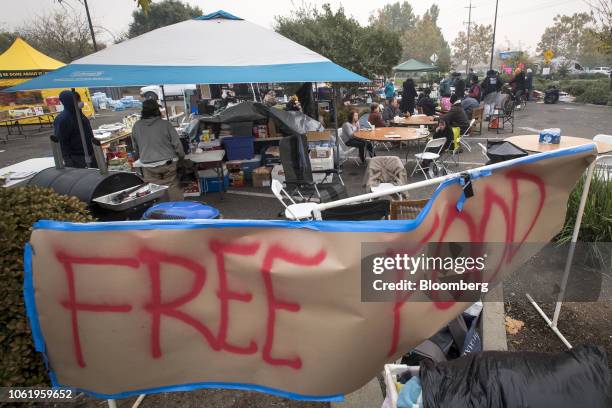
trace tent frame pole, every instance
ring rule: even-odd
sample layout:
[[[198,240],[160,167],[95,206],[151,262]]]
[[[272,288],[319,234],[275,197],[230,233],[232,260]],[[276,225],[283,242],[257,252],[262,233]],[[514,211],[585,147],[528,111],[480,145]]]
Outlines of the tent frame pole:
[[[569,251],[567,256],[562,280],[559,293],[553,314],[552,320],[549,318],[533,298],[527,292],[526,296],[528,300],[545,321],[550,328],[569,349],[573,347],[558,328],[558,321],[572,264],[580,230],[585,207],[593,175],[598,161],[607,158],[612,158],[612,155],[600,155],[589,165],[579,205],[576,219],[573,230]]]
[[[339,155],[338,126],[337,108],[336,97],[336,85],[332,82],[332,101],[331,101],[334,113],[333,116],[334,129],[333,130],[334,138],[334,157],[335,163],[337,163],[338,169],[339,174],[343,173],[342,172]]]
[[[84,156],[87,168],[91,168],[92,163],[91,158],[88,152],[83,123],[81,115],[81,111],[78,105],[77,97],[77,93],[75,88],[71,88],[72,94],[73,104],[75,109],[75,113],[77,120],[78,127],[81,140],[84,151]]]
[[[160,85],[163,101],[165,112],[166,118],[168,121],[170,117],[167,105],[166,97],[164,89],[164,85]]]

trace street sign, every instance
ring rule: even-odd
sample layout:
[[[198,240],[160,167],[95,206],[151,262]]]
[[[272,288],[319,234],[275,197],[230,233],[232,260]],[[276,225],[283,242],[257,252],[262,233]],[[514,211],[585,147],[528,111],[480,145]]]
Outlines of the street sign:
[[[553,51],[549,49],[544,52],[543,55],[546,61],[550,61],[553,57],[554,55]]]
[[[436,63],[438,59],[438,57],[436,53],[433,53],[430,58],[430,60],[434,63]]]

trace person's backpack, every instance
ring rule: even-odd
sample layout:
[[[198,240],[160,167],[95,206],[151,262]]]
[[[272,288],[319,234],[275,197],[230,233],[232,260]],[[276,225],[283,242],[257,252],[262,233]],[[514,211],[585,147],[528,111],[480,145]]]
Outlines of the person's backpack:
[[[401,363],[411,366],[419,365],[422,360],[430,360],[436,362],[442,362],[458,358],[469,353],[482,351],[482,342],[477,330],[478,323],[482,307],[482,303],[477,303],[453,320],[448,323],[448,325],[403,356]],[[472,314],[468,313],[473,307],[477,312]],[[480,310],[477,309],[479,304]]]

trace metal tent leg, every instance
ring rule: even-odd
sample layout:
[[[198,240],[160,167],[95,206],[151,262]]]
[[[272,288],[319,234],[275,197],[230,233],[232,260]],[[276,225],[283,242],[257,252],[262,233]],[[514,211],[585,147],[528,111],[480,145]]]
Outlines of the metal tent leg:
[[[137,399],[132,406],[132,408],[137,408],[145,398],[146,394],[140,394]],[[116,400],[112,399],[108,399],[107,402],[109,408],[117,408]]]
[[[552,330],[567,347],[571,349],[573,347],[560,331],[557,326],[570,272],[576,246],[581,226],[582,219],[592,179],[597,162],[598,161],[605,158],[612,158],[612,155],[603,155],[596,158],[589,166],[587,170],[587,176],[584,185],[581,197],[571,240],[570,250],[566,259],[564,273],[561,284],[561,287],[555,307],[552,320],[548,317],[534,299],[527,293],[526,296],[528,300],[545,321]]]

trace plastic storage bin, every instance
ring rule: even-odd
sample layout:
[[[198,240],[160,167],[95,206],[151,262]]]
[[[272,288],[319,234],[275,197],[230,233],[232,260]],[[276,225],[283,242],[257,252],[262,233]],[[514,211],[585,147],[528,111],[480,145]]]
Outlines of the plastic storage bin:
[[[396,408],[397,406],[398,395],[399,395],[394,379],[396,375],[401,374],[409,370],[414,377],[419,375],[419,366],[410,366],[398,364],[385,364],[384,369],[384,377],[386,388],[386,397],[382,405],[382,408]]]
[[[249,160],[253,158],[254,154],[254,143],[253,145],[254,138],[251,136],[238,136],[236,137],[226,137],[222,139],[222,143],[226,152],[227,159],[231,161],[234,160]]]

